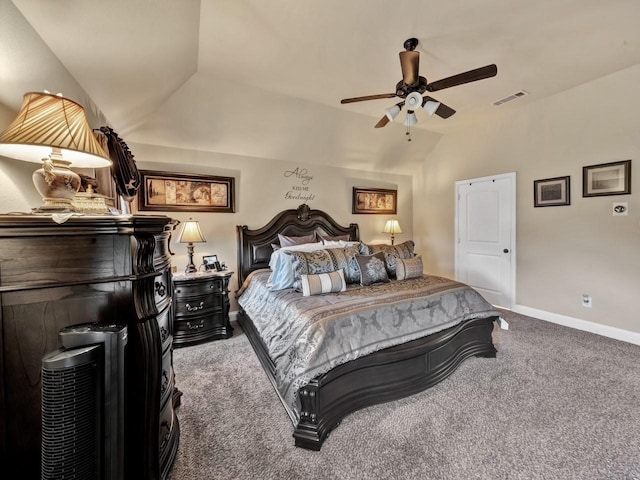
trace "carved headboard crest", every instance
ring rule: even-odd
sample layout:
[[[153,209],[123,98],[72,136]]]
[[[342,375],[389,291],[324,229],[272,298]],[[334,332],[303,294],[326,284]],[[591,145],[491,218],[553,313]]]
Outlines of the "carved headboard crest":
[[[302,204],[297,208],[298,212],[297,217],[300,221],[304,222],[308,220],[309,219],[310,207],[306,204]]]

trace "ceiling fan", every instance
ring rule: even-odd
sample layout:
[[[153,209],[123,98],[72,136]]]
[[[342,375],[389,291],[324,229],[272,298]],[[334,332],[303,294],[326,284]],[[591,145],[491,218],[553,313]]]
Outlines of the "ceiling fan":
[[[492,77],[497,74],[497,66],[493,64],[465,72],[429,83],[425,77],[418,75],[419,65],[419,52],[415,51],[419,40],[415,38],[409,38],[404,43],[405,51],[399,53],[402,73],[402,79],[396,84],[396,92],[342,99],[341,104],[353,103],[363,101],[398,97],[404,100],[391,107],[375,126],[375,128],[384,127],[388,122],[393,120],[400,112],[403,106],[407,106],[407,116],[404,124],[411,127],[417,123],[417,119],[415,115],[415,110],[422,108],[431,116],[435,114],[445,119],[455,114],[455,110],[429,96],[422,96],[426,92],[432,92]]]

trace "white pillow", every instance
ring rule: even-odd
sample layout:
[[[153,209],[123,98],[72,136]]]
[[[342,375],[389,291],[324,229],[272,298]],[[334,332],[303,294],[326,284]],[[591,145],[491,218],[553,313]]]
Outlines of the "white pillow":
[[[302,293],[304,297],[308,296],[322,294],[326,293],[343,292],[346,290],[346,284],[343,269],[331,272],[318,274],[302,274],[301,279]]]
[[[273,252],[270,257],[269,266],[272,271],[267,282],[267,287],[271,290],[280,290],[292,287],[294,282],[293,262],[293,258],[284,252],[291,251],[314,251],[323,248],[322,242],[312,243],[283,247]]]
[[[324,247],[336,247],[343,248],[351,246],[357,245],[360,243],[358,242],[353,241],[337,240],[323,240],[323,243]]]

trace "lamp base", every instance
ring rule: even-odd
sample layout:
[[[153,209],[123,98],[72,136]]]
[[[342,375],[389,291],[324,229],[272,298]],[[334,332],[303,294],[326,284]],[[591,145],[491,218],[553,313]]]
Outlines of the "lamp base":
[[[189,262],[185,270],[185,273],[193,273],[198,271],[194,263],[193,264],[194,246],[192,242],[188,243],[187,247]]]
[[[75,212],[76,210],[72,202],[74,197],[78,191],[81,183],[80,178],[78,174],[69,169],[70,162],[61,159],[52,154],[51,159],[44,159],[42,168],[35,171],[32,176],[35,187],[43,198],[44,204],[33,211],[37,213]]]

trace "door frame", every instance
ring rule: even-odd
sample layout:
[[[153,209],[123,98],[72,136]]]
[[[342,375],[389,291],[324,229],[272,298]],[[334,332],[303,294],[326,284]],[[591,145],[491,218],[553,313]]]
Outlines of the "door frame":
[[[462,262],[460,258],[459,215],[459,204],[460,196],[459,191],[460,185],[472,183],[490,181],[500,179],[509,179],[511,188],[511,223],[510,244],[509,248],[511,256],[510,269],[510,286],[509,305],[502,306],[511,310],[516,303],[516,261],[517,257],[516,244],[516,172],[511,172],[502,174],[475,178],[456,181],[454,190],[455,200],[455,217],[454,221],[455,227],[455,236],[454,241],[455,245],[454,264],[456,281],[460,279],[460,266]]]

